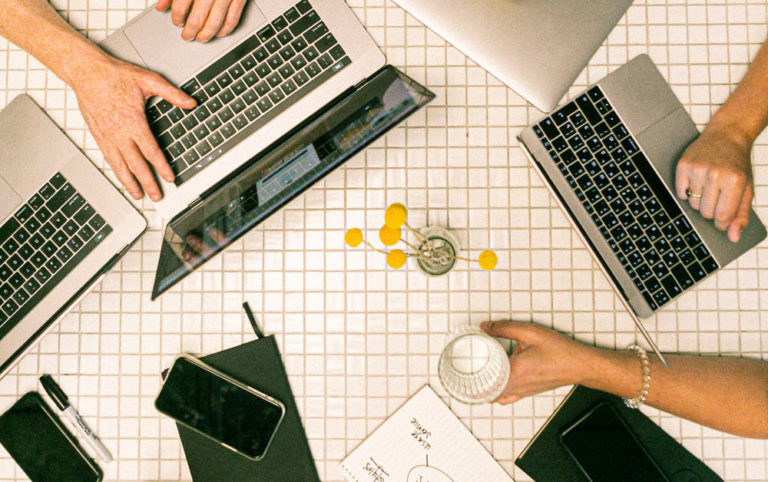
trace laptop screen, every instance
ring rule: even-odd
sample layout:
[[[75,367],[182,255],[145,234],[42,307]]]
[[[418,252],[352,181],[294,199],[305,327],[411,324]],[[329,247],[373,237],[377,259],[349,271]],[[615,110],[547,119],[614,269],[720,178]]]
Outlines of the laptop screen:
[[[173,285],[376,139],[434,98],[434,94],[393,67],[387,66],[369,79],[359,88],[347,92],[250,160],[203,196],[201,201],[174,218],[166,227],[153,292],[153,299]]]

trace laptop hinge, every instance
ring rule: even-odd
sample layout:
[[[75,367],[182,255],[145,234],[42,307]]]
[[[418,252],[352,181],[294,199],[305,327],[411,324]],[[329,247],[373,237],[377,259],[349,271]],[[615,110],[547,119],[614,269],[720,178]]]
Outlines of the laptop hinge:
[[[190,203],[189,203],[187,208],[190,209],[195,207],[204,201],[202,197],[197,197]]]

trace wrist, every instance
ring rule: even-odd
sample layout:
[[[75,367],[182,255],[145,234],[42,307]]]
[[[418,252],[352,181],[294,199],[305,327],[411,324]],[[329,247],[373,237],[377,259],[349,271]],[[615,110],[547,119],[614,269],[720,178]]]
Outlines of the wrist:
[[[579,384],[591,388],[611,393],[626,398],[634,397],[638,393],[640,370],[640,364],[637,357],[633,352],[609,350],[593,347],[587,347],[590,351],[584,365],[583,376]]]
[[[78,60],[77,62],[65,62],[60,69],[54,69],[57,75],[76,92],[91,81],[95,75],[110,67],[113,59],[96,45],[86,41],[76,46],[72,51]]]
[[[752,145],[762,129],[761,126],[753,125],[744,118],[738,115],[732,115],[727,111],[721,110],[715,113],[708,124],[705,128],[703,134],[712,132],[716,132],[724,136],[729,140],[747,151],[751,150]]]

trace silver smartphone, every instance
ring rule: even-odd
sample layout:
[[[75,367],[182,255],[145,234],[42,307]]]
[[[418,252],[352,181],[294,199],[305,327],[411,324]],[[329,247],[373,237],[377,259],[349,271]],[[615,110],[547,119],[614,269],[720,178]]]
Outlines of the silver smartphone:
[[[265,456],[286,411],[283,403],[263,393],[232,378],[188,354],[181,354],[175,360],[165,379],[155,402],[157,410],[184,425],[218,442],[229,449],[249,459],[259,461]]]

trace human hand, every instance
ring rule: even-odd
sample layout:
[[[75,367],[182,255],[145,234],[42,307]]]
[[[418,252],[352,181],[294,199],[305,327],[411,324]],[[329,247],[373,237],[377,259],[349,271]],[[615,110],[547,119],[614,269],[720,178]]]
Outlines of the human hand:
[[[218,248],[229,239],[219,230],[215,228],[209,228],[207,232],[209,237],[205,242],[199,234],[192,232],[187,234],[185,238],[186,244],[181,253],[183,260],[193,265],[197,265],[214,254],[214,250]]]
[[[711,123],[687,149],[678,163],[676,173],[676,190],[679,198],[688,201],[692,208],[698,210],[705,218],[714,219],[716,227],[720,230],[727,230],[729,239],[733,242],[737,242],[749,220],[750,208],[754,193],[750,155],[751,149],[751,142],[731,129]],[[701,197],[687,195],[689,191]]]
[[[512,403],[522,398],[553,389],[565,385],[580,383],[582,370],[588,365],[587,358],[593,348],[575,341],[552,330],[527,322],[505,321],[507,322],[484,322],[480,327],[491,336],[516,340],[517,346],[509,358],[510,368],[510,376],[506,387],[496,401],[502,404]]]
[[[137,200],[142,198],[142,191],[139,184],[153,201],[160,201],[162,194],[147,161],[165,181],[173,182],[174,174],[149,127],[145,112],[146,100],[156,95],[181,108],[190,109],[197,105],[194,99],[172,85],[159,75],[134,65],[104,55],[89,63],[89,68],[84,70],[72,84],[83,116],[98,145],[118,179],[125,187],[131,196]]]
[[[214,36],[219,37],[229,35],[238,24],[247,0],[159,0],[156,6],[157,11],[166,11],[170,6],[172,23],[179,27],[183,27],[181,36],[185,40],[190,41],[209,42]]]

